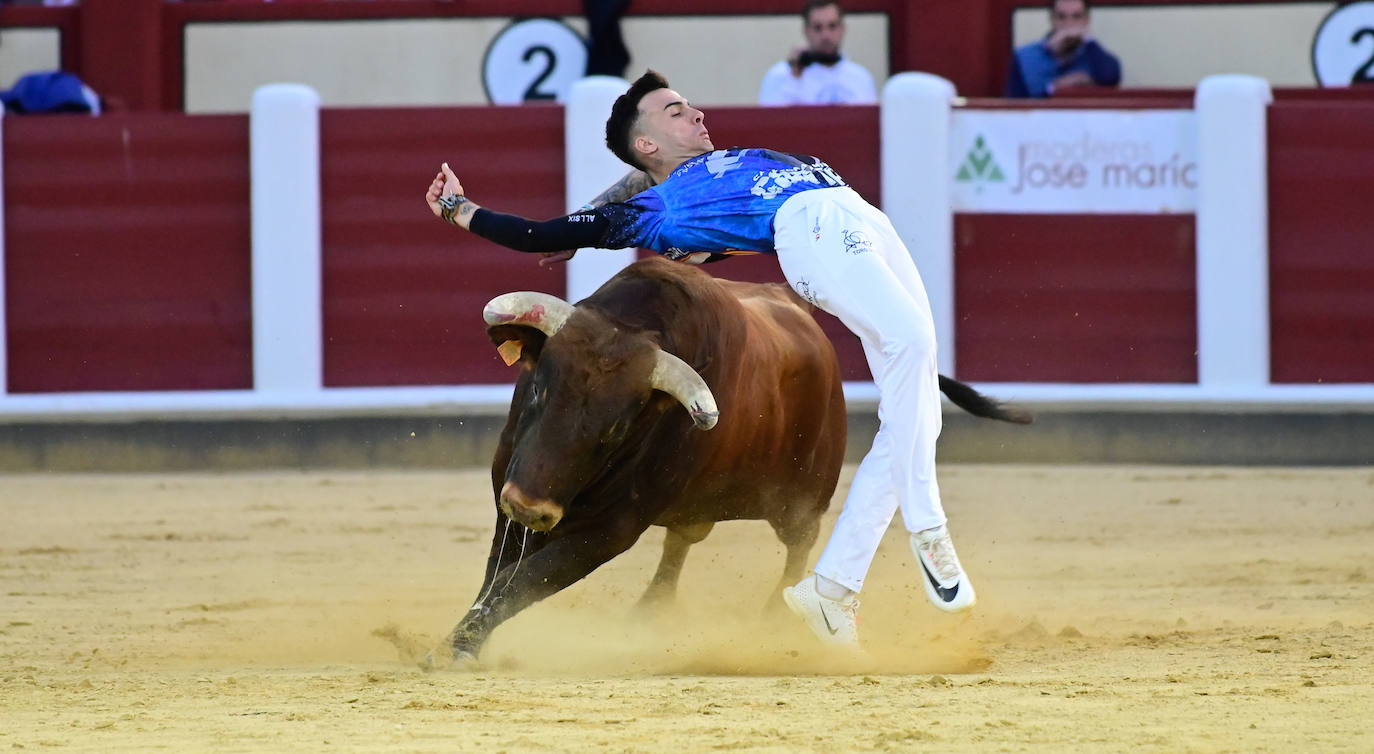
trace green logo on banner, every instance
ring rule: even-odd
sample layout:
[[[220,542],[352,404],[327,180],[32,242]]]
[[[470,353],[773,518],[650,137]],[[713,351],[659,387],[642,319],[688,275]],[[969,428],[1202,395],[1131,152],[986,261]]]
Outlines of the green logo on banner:
[[[974,144],[961,164],[956,175],[956,181],[978,183],[1005,181],[1005,177],[981,134],[976,139]]]

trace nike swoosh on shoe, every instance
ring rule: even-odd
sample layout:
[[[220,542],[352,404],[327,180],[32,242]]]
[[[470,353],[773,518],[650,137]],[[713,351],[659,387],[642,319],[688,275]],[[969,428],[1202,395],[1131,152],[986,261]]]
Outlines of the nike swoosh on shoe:
[[[930,571],[923,558],[920,559],[922,570],[928,580],[939,596],[946,603],[951,602],[957,597],[960,586],[959,582],[948,588],[942,586],[936,578]]]
[[[836,634],[838,629],[834,628],[828,619],[828,615],[824,609],[823,605],[819,606],[821,612],[827,629],[832,636]]]

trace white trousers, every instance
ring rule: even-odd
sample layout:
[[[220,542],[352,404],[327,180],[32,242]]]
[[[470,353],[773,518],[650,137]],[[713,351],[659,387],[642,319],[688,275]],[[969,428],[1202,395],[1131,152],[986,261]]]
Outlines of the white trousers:
[[[879,393],[879,428],[872,447],[859,467],[839,518],[814,572],[858,592],[895,511],[900,508],[906,528],[913,533],[946,523],[935,472],[936,442],[942,425],[933,314],[915,263],[887,217],[848,187],[804,191],[786,200],[774,218],[777,255],[786,280],[799,295],[842,321],[861,341]]]

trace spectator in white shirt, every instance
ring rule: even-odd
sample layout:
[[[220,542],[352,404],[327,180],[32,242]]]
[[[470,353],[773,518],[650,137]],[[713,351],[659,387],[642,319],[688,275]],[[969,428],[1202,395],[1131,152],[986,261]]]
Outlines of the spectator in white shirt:
[[[760,105],[795,105],[870,104],[878,102],[873,76],[862,66],[844,57],[839,50],[845,33],[842,5],[835,0],[805,0],[802,11],[807,46],[794,50],[789,58],[772,66],[764,76],[759,95]]]

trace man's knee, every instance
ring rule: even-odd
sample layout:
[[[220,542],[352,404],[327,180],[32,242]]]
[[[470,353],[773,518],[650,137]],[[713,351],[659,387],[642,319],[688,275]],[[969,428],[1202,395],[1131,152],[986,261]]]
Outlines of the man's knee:
[[[901,318],[884,329],[882,336],[884,354],[889,358],[897,358],[916,361],[922,361],[935,358],[936,352],[936,341],[933,323],[923,318]]]

